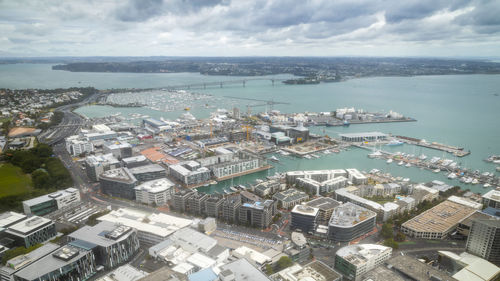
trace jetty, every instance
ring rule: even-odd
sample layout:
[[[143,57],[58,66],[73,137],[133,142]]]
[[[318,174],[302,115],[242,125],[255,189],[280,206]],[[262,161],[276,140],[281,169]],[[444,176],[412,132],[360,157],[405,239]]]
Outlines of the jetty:
[[[453,154],[455,156],[459,157],[463,157],[468,155],[472,152],[468,151],[464,150],[464,148],[433,142],[430,143],[422,139],[414,138],[413,137],[401,136],[398,135],[397,138],[406,143],[409,144],[415,145],[428,148],[442,151]]]

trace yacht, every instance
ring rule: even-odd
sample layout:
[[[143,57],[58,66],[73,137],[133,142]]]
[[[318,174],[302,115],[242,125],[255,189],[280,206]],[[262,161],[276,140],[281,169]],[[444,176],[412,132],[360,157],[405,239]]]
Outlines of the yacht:
[[[413,166],[409,163],[408,163],[404,166],[406,167],[408,167],[406,168]]]
[[[421,154],[418,158],[421,160],[426,160],[427,158],[428,157],[424,154]]]
[[[474,185],[479,183],[479,181],[478,180],[474,178],[471,183],[474,184]]]
[[[309,155],[304,155],[303,157],[307,159],[311,159],[313,158]]]
[[[391,158],[387,160],[386,163],[389,164],[393,162],[393,158],[392,160]]]
[[[455,173],[451,173],[447,176],[449,180],[450,179],[454,179],[458,177],[457,176]]]
[[[408,182],[411,180],[409,178],[405,178],[404,177],[403,182]]]
[[[465,179],[465,183],[468,184],[470,184],[472,182],[472,178],[468,177]]]
[[[400,166],[401,166],[405,163],[402,161],[401,161],[397,164]]]
[[[378,150],[374,152],[369,154],[368,157],[370,158],[374,158],[381,157],[382,155],[382,153]]]
[[[396,139],[394,139],[392,140],[385,145],[387,146],[394,146],[403,145],[403,142]]]
[[[492,186],[488,183],[486,183],[482,186],[485,188],[491,187]]]
[[[280,161],[277,157],[273,155],[274,156],[272,156],[268,159],[274,162],[279,162]]]
[[[439,173],[441,171],[438,167],[437,169],[433,170],[434,173]]]

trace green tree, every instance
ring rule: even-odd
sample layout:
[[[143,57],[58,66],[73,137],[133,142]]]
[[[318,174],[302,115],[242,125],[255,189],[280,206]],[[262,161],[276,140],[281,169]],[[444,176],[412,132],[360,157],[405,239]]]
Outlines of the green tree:
[[[272,266],[270,264],[266,264],[266,271],[267,275],[270,275],[274,273]]]
[[[388,247],[390,247],[394,249],[398,249],[399,247],[398,243],[393,240],[395,239],[391,238],[387,238],[389,239],[384,240],[383,244]]]
[[[293,265],[293,261],[288,257],[287,256],[283,256],[278,260],[277,265],[278,271],[286,268],[292,265]]]
[[[381,234],[383,238],[387,239],[393,237],[393,231],[392,224],[386,223],[385,222],[382,226]]]
[[[46,189],[50,187],[51,179],[49,174],[43,169],[36,169],[32,174],[32,180],[35,188],[44,189]]]
[[[5,265],[7,261],[15,257],[26,254],[42,246],[42,244],[37,244],[27,248],[21,247],[17,247],[9,250],[4,253],[2,257],[2,264]]]
[[[398,232],[395,237],[394,240],[398,242],[402,242],[406,240],[406,235],[404,233],[400,232]]]

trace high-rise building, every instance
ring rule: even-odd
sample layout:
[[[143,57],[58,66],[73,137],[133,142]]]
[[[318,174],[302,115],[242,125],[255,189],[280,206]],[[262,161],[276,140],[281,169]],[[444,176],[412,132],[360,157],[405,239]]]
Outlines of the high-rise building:
[[[130,172],[128,168],[119,168],[106,171],[99,176],[100,187],[102,192],[107,195],[114,196],[131,200],[135,200],[135,191],[134,189],[138,182],[134,175]]]
[[[348,245],[338,250],[335,257],[335,269],[337,270],[350,280],[360,280],[360,277],[372,269],[382,264],[391,257],[392,252],[392,248],[375,244],[360,244],[358,245]]]
[[[188,203],[188,199],[196,193],[191,189],[181,189],[181,190],[175,193],[174,192],[172,203],[173,207],[176,211],[183,212],[189,212]]]
[[[209,195],[205,193],[199,192],[195,192],[193,196],[189,197],[187,203],[189,207],[190,212],[196,215],[200,216],[206,214],[206,202],[209,198]]]
[[[328,238],[335,241],[344,242],[348,242],[363,235],[372,231],[375,225],[376,213],[372,211],[349,202],[335,208],[330,219],[328,227]]]
[[[238,194],[233,196],[229,196],[224,200],[223,207],[223,219],[228,222],[231,223],[236,223],[238,220],[239,210],[242,204],[241,200],[241,196]]]
[[[291,212],[291,222],[290,229],[300,231],[304,233],[313,233],[316,228],[319,211],[318,208],[311,207],[304,205],[296,205]]]
[[[500,219],[477,219],[472,221],[472,227],[471,227],[466,246],[467,253],[468,252],[481,257],[499,266],[500,264]]]
[[[224,200],[225,199],[221,196],[210,196],[205,202],[206,211],[205,214],[210,217],[219,218],[222,216],[222,212]]]
[[[270,227],[269,226],[276,211],[276,203],[272,200],[266,200],[253,203],[243,203],[240,208],[239,215],[239,222],[242,224],[246,224],[257,227],[262,228]]]

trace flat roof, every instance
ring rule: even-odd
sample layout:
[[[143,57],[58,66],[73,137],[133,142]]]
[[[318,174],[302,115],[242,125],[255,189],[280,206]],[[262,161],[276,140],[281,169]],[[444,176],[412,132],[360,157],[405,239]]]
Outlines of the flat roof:
[[[61,246],[49,242],[27,254],[18,256],[11,259],[7,261],[6,266],[2,267],[3,271],[15,272],[15,271],[25,267],[35,261],[36,261],[42,257],[53,252]]]
[[[109,180],[113,180],[128,183],[133,183],[137,181],[137,180],[133,174],[132,174],[128,168],[116,168],[118,169],[113,169],[106,171],[99,175],[100,180],[101,178]]]
[[[241,246],[233,250],[233,255],[235,255],[240,258],[247,257],[247,256],[258,264],[261,265],[265,264],[267,262],[271,261],[271,258],[266,255],[255,250],[247,247],[245,246]]]
[[[270,279],[260,271],[252,265],[246,260],[246,259],[242,258],[238,260],[227,264],[221,267],[221,271],[230,270],[235,276],[235,281],[269,281]],[[225,273],[228,274],[229,272]]]
[[[376,217],[376,213],[363,207],[354,204],[350,202],[348,202],[335,208],[329,221],[329,225],[340,227],[346,227],[344,228],[352,227],[360,223],[365,221]]]
[[[341,202],[337,201],[332,198],[326,197],[319,197],[317,198],[312,200],[308,202],[306,202],[306,205],[317,208],[321,210],[330,210],[342,204]]]
[[[26,235],[35,230],[43,226],[45,226],[53,223],[52,220],[42,217],[37,216],[33,216],[29,218],[13,225],[9,227],[8,226],[8,231],[11,231],[17,234],[19,234]]]
[[[494,189],[482,195],[483,198],[485,198],[496,201],[500,201],[500,192]]]
[[[145,272],[140,270],[128,264],[126,264],[117,268],[105,276],[95,280],[96,281],[135,281],[147,276],[149,274]]]
[[[173,187],[174,185],[175,184],[166,178],[161,178],[155,180],[147,181],[136,187],[133,189],[140,191],[145,191],[153,193],[156,193],[164,191],[169,189]]]
[[[9,226],[19,222],[19,221],[24,220],[27,216],[23,214],[14,212],[6,212],[1,214],[0,215],[0,228],[5,228]]]
[[[304,215],[316,217],[315,216],[318,214],[319,210],[318,208],[312,207],[306,205],[298,204],[299,205],[295,205],[291,212],[293,215],[294,213]]]
[[[376,244],[359,244],[355,245],[350,245],[340,248],[336,253],[336,255],[342,258],[352,264],[356,266],[360,266],[373,260],[378,258],[382,254],[385,252],[392,252],[392,248]]]
[[[102,221],[94,226],[85,226],[68,235],[70,237],[77,240],[80,240],[104,247],[107,247],[114,244],[118,241],[125,239],[128,235],[121,235],[114,239],[111,236],[109,239],[107,234],[113,233],[117,229],[122,226],[106,221]]]
[[[78,192],[78,190],[74,188],[68,188],[65,190],[60,190],[49,194],[43,195],[38,197],[23,201],[23,205],[32,206],[59,198],[72,195],[76,192]]]
[[[152,172],[162,172],[167,171],[161,165],[157,164],[151,164],[147,165],[130,168],[129,169],[132,174],[138,174]]]
[[[177,231],[172,235],[171,239],[177,242],[183,242],[188,244],[204,252],[208,252],[211,249],[217,245],[217,240],[209,236],[199,232],[190,228],[184,228]]]
[[[291,237],[292,242],[294,242],[297,246],[302,247],[300,246],[305,246],[307,243],[307,241],[305,237],[302,233],[296,232],[292,232]]]
[[[432,280],[429,278],[434,277],[435,280],[450,281],[459,281],[443,272],[435,269],[431,266],[421,262],[414,258],[407,255],[403,256],[398,255],[388,260],[386,263],[390,265],[391,267],[415,280]]]
[[[292,188],[279,192],[274,195],[273,194],[273,198],[286,202],[294,201],[300,199],[307,199],[310,197],[305,192]]]
[[[468,217],[476,211],[474,208],[448,200],[443,202],[402,224],[401,226],[416,232],[428,232],[443,233],[447,232],[461,221]]]

